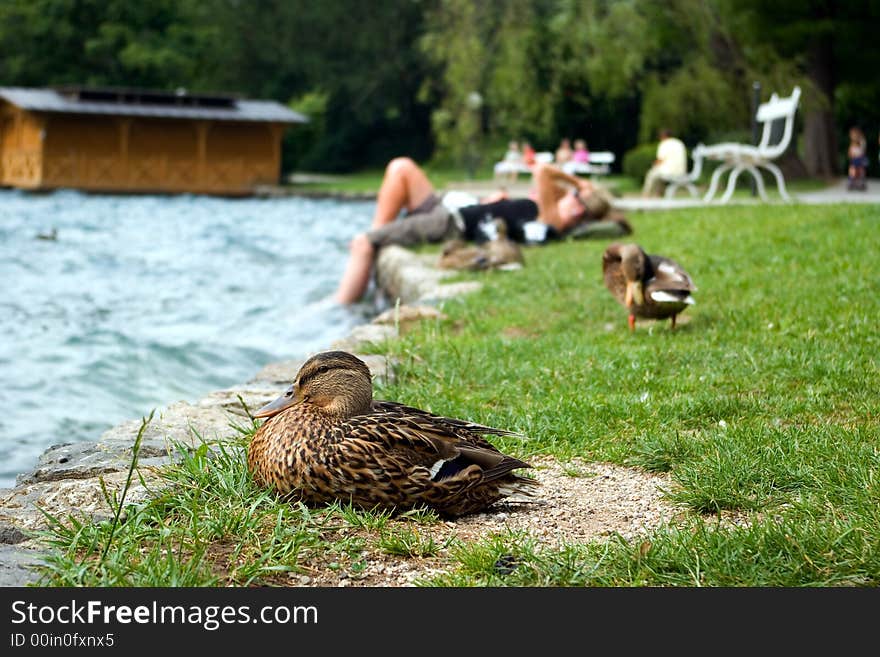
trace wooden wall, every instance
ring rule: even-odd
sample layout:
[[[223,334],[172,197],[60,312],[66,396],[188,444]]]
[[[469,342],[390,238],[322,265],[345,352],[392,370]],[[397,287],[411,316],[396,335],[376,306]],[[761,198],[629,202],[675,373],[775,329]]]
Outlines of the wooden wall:
[[[0,103],[0,184],[30,188],[39,187],[41,176],[42,140],[41,136],[42,124],[38,117],[21,111],[6,103]]]
[[[218,122],[138,117],[118,117],[103,115],[35,114],[21,111],[7,103],[0,110],[0,183],[30,189],[76,188],[88,191],[174,193],[179,192],[242,195],[252,194],[256,185],[277,183],[280,172],[280,144],[284,124],[249,122]]]

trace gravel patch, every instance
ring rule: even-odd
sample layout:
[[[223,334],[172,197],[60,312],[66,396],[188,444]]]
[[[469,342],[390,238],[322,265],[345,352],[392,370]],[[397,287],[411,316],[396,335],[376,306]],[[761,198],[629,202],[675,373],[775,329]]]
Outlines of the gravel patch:
[[[532,459],[535,468],[532,472],[541,485],[534,501],[513,501],[497,504],[488,512],[428,525],[419,525],[403,520],[390,520],[384,531],[415,531],[425,540],[431,539],[441,547],[436,554],[426,557],[404,557],[387,554],[377,545],[381,532],[345,527],[337,538],[358,537],[364,540],[365,550],[353,557],[314,558],[306,573],[292,573],[276,583],[292,586],[369,586],[390,587],[413,586],[417,580],[447,571],[451,563],[449,546],[457,542],[472,542],[510,531],[523,532],[548,548],[574,543],[602,540],[618,534],[629,540],[660,526],[673,523],[683,510],[665,499],[664,492],[673,486],[668,475],[648,473],[640,469],[604,463],[593,463],[576,459],[563,463],[551,458]]]

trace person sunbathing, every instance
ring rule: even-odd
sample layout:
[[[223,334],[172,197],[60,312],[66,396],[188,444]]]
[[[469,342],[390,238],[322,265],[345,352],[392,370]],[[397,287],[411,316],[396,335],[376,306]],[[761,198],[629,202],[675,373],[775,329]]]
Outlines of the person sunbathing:
[[[510,239],[524,243],[541,243],[562,237],[580,222],[601,219],[611,210],[608,195],[588,180],[577,178],[550,164],[537,164],[533,170],[534,198],[507,198],[506,194],[499,194],[483,202],[451,209],[445,205],[423,170],[410,157],[397,157],[387,164],[377,198],[377,202],[370,230],[354,237],[350,244],[349,260],[334,297],[338,303],[349,304],[358,301],[367,289],[376,254],[381,247],[393,244],[406,247],[428,242],[441,242],[453,239],[483,241],[482,226],[496,218],[504,219]],[[405,209],[405,216],[398,218]]]

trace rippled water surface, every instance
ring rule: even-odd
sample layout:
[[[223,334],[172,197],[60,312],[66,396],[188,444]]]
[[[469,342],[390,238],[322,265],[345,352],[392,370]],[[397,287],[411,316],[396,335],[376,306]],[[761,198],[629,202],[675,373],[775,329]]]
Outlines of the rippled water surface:
[[[103,431],[125,420],[136,419],[179,400],[195,401],[209,392],[248,380],[267,362],[299,357],[326,346],[365,319],[364,309],[346,309],[327,303],[345,263],[349,238],[369,225],[372,203],[294,198],[233,200],[196,196],[95,196],[66,191],[38,196],[4,189],[0,193],[0,486],[12,486],[16,475],[32,468],[39,454],[52,444],[97,439]]]

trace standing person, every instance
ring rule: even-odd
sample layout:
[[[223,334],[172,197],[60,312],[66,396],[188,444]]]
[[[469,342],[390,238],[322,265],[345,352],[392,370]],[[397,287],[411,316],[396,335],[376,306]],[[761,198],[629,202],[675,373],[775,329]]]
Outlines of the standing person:
[[[371,229],[354,237],[350,245],[350,258],[334,298],[338,303],[347,304],[357,301],[367,289],[375,256],[381,247],[392,244],[411,246],[421,243],[458,239],[480,241],[481,225],[488,216],[505,220],[509,239],[519,242],[543,242],[560,237],[581,221],[602,219],[610,209],[609,198],[589,181],[572,176],[549,164],[537,164],[532,172],[535,185],[534,198],[506,198],[505,194],[490,202],[465,206],[454,211],[447,208],[422,169],[409,157],[397,157],[388,163],[379,191]],[[407,215],[397,219],[403,209]]]
[[[848,190],[853,190],[864,191],[867,189],[866,178],[866,171],[868,160],[866,151],[867,147],[865,136],[861,128],[855,126],[850,128],[849,135],[850,143],[848,149],[849,168],[848,169]]]
[[[572,161],[585,164],[589,163],[590,156],[586,141],[583,139],[576,139],[574,143],[574,151],[572,155]]]
[[[642,192],[643,198],[659,194],[661,188],[665,186],[664,178],[682,176],[687,173],[687,150],[683,142],[672,135],[671,131],[665,128],[659,131],[659,142],[656,153],[656,157],[652,166],[646,174]]]
[[[569,138],[563,138],[560,143],[555,153],[555,165],[561,166],[572,159],[573,151],[571,147],[571,143]]]

